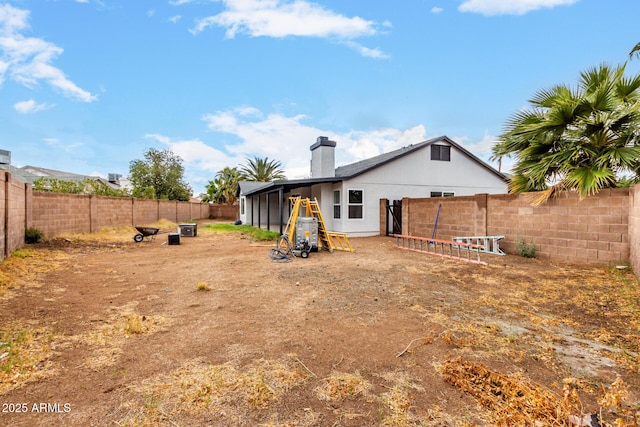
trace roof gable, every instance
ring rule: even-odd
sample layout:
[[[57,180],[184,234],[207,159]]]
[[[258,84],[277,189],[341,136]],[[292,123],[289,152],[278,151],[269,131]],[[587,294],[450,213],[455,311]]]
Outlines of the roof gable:
[[[504,180],[506,179],[505,175],[499,172],[488,164],[452,140],[445,136],[435,137],[417,144],[413,144],[405,147],[367,159],[336,168],[335,175],[344,179],[352,178],[408,155],[417,151],[438,143],[443,142],[454,147],[463,154],[493,174]]]

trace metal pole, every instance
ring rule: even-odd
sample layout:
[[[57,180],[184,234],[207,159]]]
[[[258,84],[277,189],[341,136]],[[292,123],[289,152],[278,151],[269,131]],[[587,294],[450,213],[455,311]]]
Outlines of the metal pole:
[[[436,235],[437,226],[440,212],[441,208],[441,204],[438,205],[437,213],[436,217],[432,234],[432,239],[434,239]]]

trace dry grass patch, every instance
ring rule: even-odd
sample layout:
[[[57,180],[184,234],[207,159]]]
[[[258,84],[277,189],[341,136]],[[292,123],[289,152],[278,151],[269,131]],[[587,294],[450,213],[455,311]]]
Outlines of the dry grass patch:
[[[92,233],[62,233],[55,236],[54,240],[63,240],[74,243],[120,243],[131,240],[132,236],[138,232],[134,227],[124,226],[126,227],[106,227]]]
[[[196,289],[199,291],[210,291],[211,289],[207,283],[205,282],[199,282],[198,284],[197,282]]]
[[[116,243],[131,242],[133,237],[138,232],[133,226],[124,226],[120,227],[105,227],[95,232],[89,233],[64,233],[56,235],[54,240],[60,239],[75,243]],[[157,228],[161,231],[169,231],[174,232],[178,229],[178,224],[166,219],[162,219],[154,223],[148,224],[136,224],[136,226],[143,226]]]
[[[519,374],[506,375],[493,371],[481,364],[459,359],[446,361],[441,368],[441,372],[445,381],[462,390],[472,395],[486,411],[486,417],[491,421],[492,425],[517,426],[552,425],[567,425],[569,415],[578,411],[574,399],[569,399],[573,394],[562,399],[552,392],[530,382]]]
[[[35,381],[46,377],[53,373],[53,366],[48,360],[52,353],[51,348],[54,334],[45,329],[12,323],[1,327],[0,332],[0,395],[4,394],[29,382]]]
[[[415,394],[424,392],[424,388],[415,381],[412,381],[405,373],[387,373],[381,376],[386,381],[394,385],[386,388],[389,390],[379,396],[384,406],[382,418],[382,426],[389,427],[398,427],[421,426],[425,425],[426,421],[417,415],[413,406],[415,398]],[[435,419],[435,417],[430,418]]]
[[[86,343],[98,347],[92,351],[92,356],[86,360],[84,366],[97,370],[107,366],[112,366],[116,364],[119,356],[122,352],[122,347],[126,339],[141,334],[150,334],[155,333],[163,329],[167,322],[165,318],[161,316],[150,316],[142,315],[134,311],[136,304],[128,304],[124,306],[111,308],[115,312],[105,320],[100,319],[104,324],[83,335],[71,338],[71,340],[76,339]]]
[[[473,396],[485,411],[485,415],[491,424],[497,426],[535,426],[539,425],[572,426],[584,415],[582,402],[578,392],[592,393],[590,386],[583,381],[573,378],[567,378],[563,381],[562,396],[532,382],[518,373],[507,375],[492,370],[481,364],[459,359],[449,360],[441,366],[441,373],[445,381]],[[620,426],[637,427],[640,420],[637,405],[633,407],[625,402],[629,392],[620,377],[609,388],[601,387],[601,396],[598,400],[600,407],[598,414],[606,426]],[[609,425],[607,418],[613,419]]]
[[[41,286],[42,282],[42,276],[51,271],[59,270],[64,265],[69,256],[63,252],[43,249],[22,249],[13,253],[11,257],[4,259],[0,264],[0,295],[11,289],[30,286]]]
[[[320,400],[331,401],[340,401],[365,396],[372,385],[358,372],[354,373],[346,373],[336,372],[324,380],[324,384],[315,390],[317,396]]]
[[[124,406],[128,413],[122,421],[120,425],[131,426],[170,424],[190,416],[197,416],[207,413],[223,419],[230,425],[240,421],[247,411],[268,408],[283,395],[306,381],[309,374],[292,362],[260,359],[254,361],[249,365],[241,368],[230,363],[218,365],[211,365],[197,359],[188,361],[175,371],[131,386],[130,390],[134,395],[141,396],[145,403],[140,408],[139,399],[134,398]],[[309,425],[297,422],[285,425]]]

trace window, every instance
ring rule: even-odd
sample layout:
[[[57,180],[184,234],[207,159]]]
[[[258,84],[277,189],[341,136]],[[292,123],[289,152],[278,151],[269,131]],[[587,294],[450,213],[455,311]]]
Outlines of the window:
[[[450,151],[451,147],[442,145],[431,145],[431,160],[446,161],[450,161]]]
[[[431,192],[430,195],[430,197],[451,197],[455,196],[455,193],[451,192]]]
[[[349,190],[348,195],[348,219],[363,219],[363,190]]]
[[[243,195],[240,200],[240,213],[241,215],[245,215],[245,207],[246,199]]]
[[[340,190],[334,190],[333,193],[333,218],[336,219],[340,219],[341,217],[341,203]]]

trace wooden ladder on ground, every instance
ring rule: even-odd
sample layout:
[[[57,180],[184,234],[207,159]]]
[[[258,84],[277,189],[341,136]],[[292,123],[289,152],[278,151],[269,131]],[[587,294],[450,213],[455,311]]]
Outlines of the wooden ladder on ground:
[[[295,231],[295,227],[297,220],[301,215],[302,210],[304,209],[304,216],[317,218],[318,224],[318,233],[319,247],[325,248],[331,252],[335,250],[354,252],[354,250],[350,244],[346,233],[341,233],[329,231],[326,228],[325,222],[321,211],[317,199],[303,198],[297,196],[289,198],[292,210],[283,234],[288,238],[290,242],[293,242]]]

